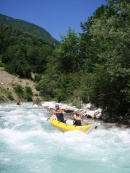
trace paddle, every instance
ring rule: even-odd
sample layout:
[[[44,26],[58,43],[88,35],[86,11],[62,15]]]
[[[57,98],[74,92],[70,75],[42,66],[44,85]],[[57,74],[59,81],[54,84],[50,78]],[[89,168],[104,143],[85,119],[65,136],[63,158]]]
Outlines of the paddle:
[[[50,119],[50,117],[48,118],[44,121],[41,122],[44,123]]]
[[[46,121],[47,121],[51,118],[49,116],[49,119],[48,117]]]
[[[86,125],[88,125],[88,123],[83,120],[81,121]]]

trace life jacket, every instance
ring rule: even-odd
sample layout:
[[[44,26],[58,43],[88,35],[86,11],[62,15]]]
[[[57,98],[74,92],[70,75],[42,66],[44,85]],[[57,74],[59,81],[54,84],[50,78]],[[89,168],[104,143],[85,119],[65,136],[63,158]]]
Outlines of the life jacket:
[[[58,110],[54,110],[56,111],[56,115],[57,117],[62,116],[63,118],[63,110],[60,108],[56,109]],[[60,110],[60,114],[59,112]]]
[[[81,120],[79,120],[73,119],[73,125],[81,126],[82,124],[81,125]],[[77,114],[76,113],[76,117],[79,117],[81,115]]]
[[[77,118],[78,116],[79,118],[80,114],[75,114]],[[78,120],[74,119],[76,121],[80,121],[82,120]]]

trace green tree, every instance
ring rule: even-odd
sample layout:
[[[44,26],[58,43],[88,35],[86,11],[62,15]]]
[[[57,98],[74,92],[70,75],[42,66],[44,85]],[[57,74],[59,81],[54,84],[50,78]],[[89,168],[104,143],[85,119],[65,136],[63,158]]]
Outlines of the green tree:
[[[73,91],[77,86],[75,81],[79,81],[74,79],[78,78],[76,77],[78,76],[74,74],[76,73],[76,74],[80,73],[82,67],[83,61],[81,56],[80,58],[79,36],[70,28],[69,27],[67,34],[67,36],[62,36],[61,39],[62,37],[61,45],[54,50],[52,56],[48,57],[47,70],[46,68],[44,76],[42,79],[39,83],[37,87],[40,89],[40,94],[45,97],[45,95],[49,98],[53,98],[59,101],[68,99],[69,96],[70,98],[73,94]]]
[[[24,89],[23,94],[24,99],[27,101],[32,101],[32,97],[33,95],[32,91],[30,87],[26,86]]]
[[[61,44],[58,48],[57,55],[57,59],[60,63],[59,62],[60,68],[60,70],[64,73],[72,72],[76,72],[81,70],[82,63],[83,61],[82,62],[82,57],[80,57],[80,50],[79,39],[80,39],[78,35],[70,28],[69,28],[67,32],[67,35],[65,36],[61,36],[62,39]]]
[[[16,85],[13,87],[15,92],[18,96],[19,98],[23,98],[23,89],[21,85]]]
[[[117,119],[119,115],[125,115],[129,108],[130,104],[130,99],[129,95],[130,91],[130,57],[129,59],[130,53],[130,46],[129,41],[130,35],[129,31],[130,25],[130,7],[128,3],[124,2],[121,2],[113,5],[113,9],[116,11],[118,9],[118,13],[108,18],[107,19],[105,15],[98,19],[93,19],[93,25],[91,26],[90,33],[95,41],[100,43],[99,46],[100,51],[98,55],[98,59],[101,60],[101,64],[95,64],[94,73],[94,80],[92,85],[93,91],[93,97],[96,104],[101,105],[106,109],[109,114],[113,116],[113,119]]]

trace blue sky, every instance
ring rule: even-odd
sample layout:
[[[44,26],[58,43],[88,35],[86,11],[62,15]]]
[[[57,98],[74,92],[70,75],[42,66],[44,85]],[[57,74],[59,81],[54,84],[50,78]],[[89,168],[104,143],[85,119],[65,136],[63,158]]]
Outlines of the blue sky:
[[[87,21],[88,17],[92,16],[96,9],[102,5],[102,4],[106,5],[106,0],[0,0],[0,14],[2,14],[6,15],[15,19],[21,19],[26,21],[37,25],[43,28],[47,31],[56,39],[60,41],[61,40],[60,35],[66,35],[67,31],[70,26],[75,32],[79,33],[83,32],[80,26],[81,21],[83,23]]]

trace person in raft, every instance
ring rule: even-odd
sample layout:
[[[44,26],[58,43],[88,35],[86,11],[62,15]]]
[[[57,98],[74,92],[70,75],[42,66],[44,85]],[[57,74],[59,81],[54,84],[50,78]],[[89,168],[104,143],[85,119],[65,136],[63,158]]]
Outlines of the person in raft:
[[[63,111],[61,107],[59,107],[59,104],[55,104],[55,110],[53,111],[53,115],[56,115],[58,121],[65,123]]]
[[[82,125],[82,121],[81,123],[82,120],[83,122],[82,115],[80,115],[80,113],[78,109],[76,110],[75,111],[73,116],[74,122],[73,120],[73,125],[80,126]]]

